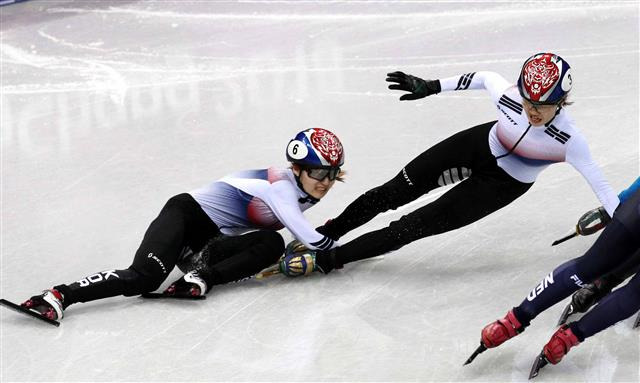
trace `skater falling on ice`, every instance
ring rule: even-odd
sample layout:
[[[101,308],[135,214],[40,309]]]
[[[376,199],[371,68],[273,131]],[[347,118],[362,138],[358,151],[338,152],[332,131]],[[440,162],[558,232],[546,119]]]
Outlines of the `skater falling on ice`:
[[[277,230],[285,227],[309,249],[329,249],[335,246],[335,241],[317,232],[303,215],[303,211],[317,204],[343,176],[344,151],[339,138],[328,130],[315,128],[299,132],[289,143],[286,149],[286,157],[292,166],[288,168],[272,168],[234,173],[199,189],[170,198],[157,217],[149,226],[130,266],[125,269],[102,271],[82,278],[75,282],[58,285],[25,301],[22,306],[53,320],[62,320],[64,311],[72,304],[121,295],[132,296],[157,290],[178,262],[183,264],[182,271],[191,271],[191,267],[197,268],[172,284],[163,294],[170,296],[185,296],[190,297],[204,295],[213,286],[250,277],[266,267],[275,263],[284,251],[284,240]]]
[[[436,200],[392,222],[385,228],[367,233],[334,249],[308,252],[315,257],[315,268],[325,274],[348,263],[380,255],[397,249],[419,239],[453,230],[472,223],[506,206],[530,189],[540,172],[553,163],[568,162],[584,177],[608,213],[612,214],[619,202],[618,198],[591,156],[587,141],[576,127],[566,109],[573,80],[569,64],[559,56],[551,53],[541,53],[528,58],[522,67],[516,84],[511,83],[495,72],[477,72],[436,80],[425,80],[399,72],[388,73],[389,88],[411,92],[400,97],[401,100],[414,100],[446,91],[458,91],[470,89],[486,89],[496,106],[497,120],[479,125],[458,133],[431,147],[411,161],[391,180],[366,192],[349,205],[340,215],[317,229],[334,240],[369,221],[378,214],[402,206],[439,187],[456,183],[453,187]],[[424,129],[435,129],[439,127],[430,126],[427,117]]]

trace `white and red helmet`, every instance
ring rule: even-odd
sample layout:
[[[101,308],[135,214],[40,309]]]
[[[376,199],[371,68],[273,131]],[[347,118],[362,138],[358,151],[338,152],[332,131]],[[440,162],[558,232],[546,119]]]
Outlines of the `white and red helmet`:
[[[533,104],[558,104],[563,100],[572,88],[572,78],[571,69],[568,63],[559,56],[552,53],[539,53],[532,56],[526,60],[521,70],[517,85],[521,96]]]
[[[286,151],[286,157],[289,162],[312,168],[340,168],[344,163],[344,149],[338,137],[333,133],[325,129],[319,128],[312,128],[300,132],[288,143]]]

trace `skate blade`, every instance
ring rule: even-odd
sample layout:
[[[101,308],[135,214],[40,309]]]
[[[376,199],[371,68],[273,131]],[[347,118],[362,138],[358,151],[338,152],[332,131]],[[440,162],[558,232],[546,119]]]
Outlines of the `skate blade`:
[[[480,341],[480,345],[467,360],[463,365],[463,366],[471,363],[478,355],[487,350],[486,346],[481,342]]]
[[[537,356],[532,366],[528,379],[530,380],[538,376],[539,370],[541,369],[548,364],[548,362],[544,354],[544,352],[541,352],[541,354]]]
[[[551,246],[555,246],[568,240],[579,235],[575,231],[570,234],[553,242]]]
[[[571,315],[574,314],[574,308],[572,303],[569,303],[565,308],[562,313],[556,326],[560,326],[566,323],[566,322]]]
[[[280,274],[279,265],[277,264],[263,270],[257,274],[256,274],[255,278],[258,280],[261,280],[272,276],[278,274]]]
[[[23,307],[14,303],[4,299],[0,299],[0,305],[4,306],[10,309],[19,313],[27,315],[45,322],[51,325],[58,327],[61,324],[57,321],[45,317],[40,314]]]
[[[152,293],[145,293],[141,294],[142,297],[148,299],[169,299],[192,300],[202,300],[206,299],[206,295],[192,296],[184,296],[166,295],[162,293],[156,293],[150,292]]]
[[[638,313],[638,316],[637,316],[635,321],[632,327],[633,329],[638,328],[640,328],[640,313]]]

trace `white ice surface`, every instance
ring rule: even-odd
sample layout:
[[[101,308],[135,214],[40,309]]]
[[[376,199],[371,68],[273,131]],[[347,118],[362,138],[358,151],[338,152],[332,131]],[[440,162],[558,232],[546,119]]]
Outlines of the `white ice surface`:
[[[433,78],[491,69],[513,80],[526,56],[541,51],[555,51],[572,64],[575,82],[570,111],[590,143],[591,151],[614,188],[619,191],[639,175],[639,2],[449,2],[183,1],[31,1],[0,8],[2,140],[1,296],[18,302],[53,284],[71,282],[99,270],[127,267],[147,226],[170,196],[201,186],[232,171],[285,164],[284,145],[294,132],[317,125],[337,132],[346,147],[348,178],[307,215],[315,225],[337,214],[360,193],[389,179],[417,154],[459,130],[496,118],[489,96],[480,91],[449,93],[413,102],[397,102],[398,93],[386,89],[385,73],[396,70]],[[120,297],[72,306],[58,329],[1,309],[1,381],[525,381],[533,358],[552,334],[562,304],[540,315],[525,333],[463,368],[462,363],[478,344],[481,328],[520,302],[537,282],[557,265],[584,252],[595,238],[578,238],[551,249],[550,243],[567,232],[583,212],[599,203],[576,170],[563,163],[545,170],[530,192],[506,208],[464,229],[419,241],[385,256],[349,265],[339,272],[292,280],[276,277],[262,282],[253,280],[214,289],[205,302],[157,301]],[[576,347],[559,366],[546,366],[536,381],[640,381],[640,339],[629,319]],[[384,225],[438,195],[437,191],[405,209],[380,216],[345,239]]]

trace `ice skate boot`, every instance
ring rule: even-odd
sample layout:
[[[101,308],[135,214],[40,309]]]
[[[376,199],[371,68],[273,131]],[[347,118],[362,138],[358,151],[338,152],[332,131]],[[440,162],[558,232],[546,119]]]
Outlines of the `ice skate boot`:
[[[45,317],[51,320],[59,320],[63,318],[64,307],[63,306],[63,296],[58,290],[54,289],[44,290],[42,294],[33,296],[21,304],[21,306]]]
[[[480,345],[467,360],[464,365],[470,364],[478,355],[490,348],[496,347],[503,343],[507,340],[514,337],[523,331],[526,326],[522,325],[515,315],[513,309],[508,312],[504,318],[491,323],[482,329]]]
[[[512,309],[510,310],[503,319],[500,319],[484,327],[481,334],[482,344],[488,348],[493,348],[498,346],[508,340],[514,337],[525,329],[515,316]]]
[[[512,309],[508,312],[504,318],[491,323],[483,328],[481,332],[481,339],[480,344],[477,348],[464,364],[465,365],[469,364],[480,354],[487,350],[487,349],[496,347],[503,343],[507,340],[514,337],[523,331],[526,326],[523,326],[516,317]]]
[[[568,325],[564,325],[557,330],[546,345],[544,346],[543,351],[545,357],[550,364],[558,364],[566,354],[567,354],[571,347],[578,345],[580,342]]]
[[[538,376],[540,370],[549,363],[556,365],[555,364],[559,363],[568,352],[570,348],[581,343],[566,323],[556,331],[548,343],[544,347],[541,353],[535,359],[529,375],[529,379],[532,379]]]
[[[195,298],[206,295],[207,290],[207,284],[202,276],[196,271],[191,271],[170,285],[162,294],[166,296],[180,298]]]

